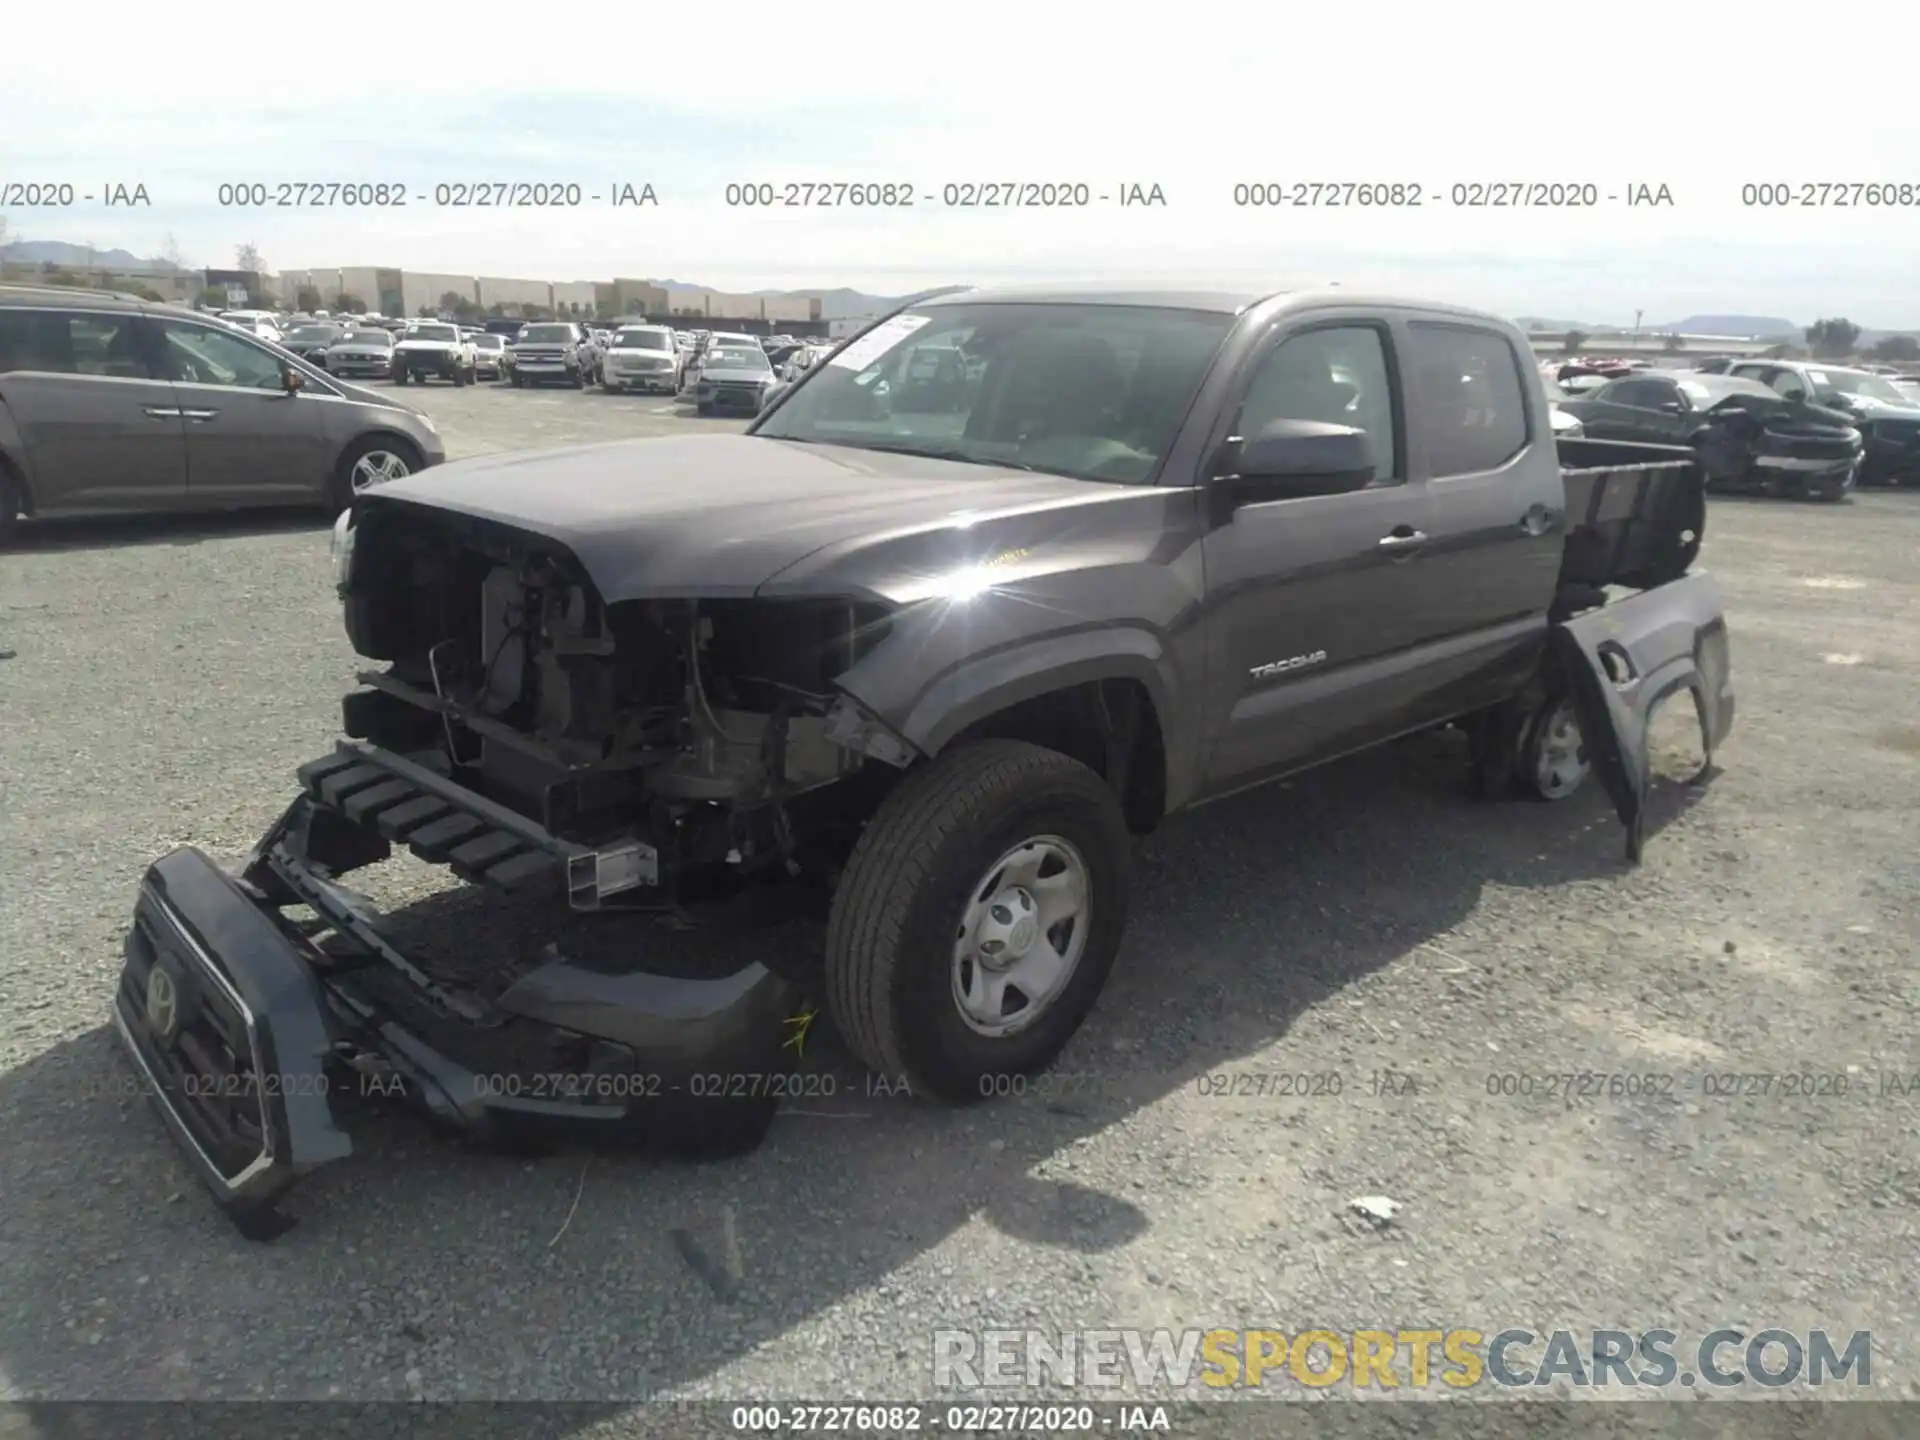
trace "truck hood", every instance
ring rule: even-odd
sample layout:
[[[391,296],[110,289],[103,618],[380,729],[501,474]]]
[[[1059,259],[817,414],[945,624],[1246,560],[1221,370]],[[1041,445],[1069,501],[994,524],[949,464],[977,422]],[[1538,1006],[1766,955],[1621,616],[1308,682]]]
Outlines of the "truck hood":
[[[994,516],[1108,502],[1157,490],[844,447],[737,435],[701,435],[615,442],[555,451],[489,456],[438,466],[384,485],[360,502],[365,510],[418,506],[494,522],[556,542],[575,555],[608,605],[641,598],[750,596],[781,572],[828,546],[852,548],[928,530],[962,532]]]

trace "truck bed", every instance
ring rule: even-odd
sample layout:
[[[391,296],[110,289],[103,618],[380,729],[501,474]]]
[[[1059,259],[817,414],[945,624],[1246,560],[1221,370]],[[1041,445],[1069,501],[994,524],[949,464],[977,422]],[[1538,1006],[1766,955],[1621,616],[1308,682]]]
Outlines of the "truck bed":
[[[1642,591],[1683,576],[1698,555],[1705,525],[1705,474],[1691,448],[1579,438],[1557,441],[1567,499],[1567,532],[1560,578],[1561,593],[1571,598],[1613,585]]]

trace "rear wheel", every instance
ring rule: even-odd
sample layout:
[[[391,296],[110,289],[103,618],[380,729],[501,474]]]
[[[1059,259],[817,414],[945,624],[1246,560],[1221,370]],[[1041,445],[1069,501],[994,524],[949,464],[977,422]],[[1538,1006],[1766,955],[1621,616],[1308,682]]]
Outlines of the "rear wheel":
[[[1118,800],[1100,776],[1070,757],[1022,741],[990,740],[962,746],[907,777],[881,806],[853,851],[834,898],[826,946],[827,1005],[847,1044],[874,1072],[934,1099],[961,1104],[995,1093],[996,1080],[1046,1068],[1089,1015],[1105,983],[1125,928],[1131,839]]]
[[[395,437],[375,436],[358,441],[342,455],[330,487],[329,502],[336,513],[347,508],[356,496],[391,481],[413,473],[421,468],[421,457],[410,444]]]

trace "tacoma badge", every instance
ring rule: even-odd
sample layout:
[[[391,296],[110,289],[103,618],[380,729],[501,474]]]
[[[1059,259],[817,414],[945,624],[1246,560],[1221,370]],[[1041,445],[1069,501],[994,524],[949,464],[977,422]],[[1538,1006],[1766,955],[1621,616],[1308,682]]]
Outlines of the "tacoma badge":
[[[1321,650],[1253,667],[1249,673],[1255,678],[1269,678],[1276,675],[1325,661],[1328,653]]]

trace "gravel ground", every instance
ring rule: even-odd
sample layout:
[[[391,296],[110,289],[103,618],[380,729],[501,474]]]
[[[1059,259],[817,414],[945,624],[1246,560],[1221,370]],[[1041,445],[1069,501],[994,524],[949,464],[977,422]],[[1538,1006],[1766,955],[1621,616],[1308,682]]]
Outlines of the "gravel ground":
[[[1187,816],[1143,846],[1132,931],[1105,999],[1047,1095],[949,1113],[870,1093],[825,1036],[816,1060],[839,1093],[785,1115],[753,1156],[705,1166],[570,1152],[535,1161],[477,1154],[403,1114],[356,1117],[357,1154],[294,1191],[298,1227],[271,1247],[245,1243],[216,1215],[133,1082],[104,1024],[134,887],[145,862],[180,841],[236,859],[280,811],[298,763],[328,751],[350,673],[319,520],[39,526],[0,570],[0,734],[0,1396],[373,1398],[908,1397],[929,1395],[935,1328],[1477,1326],[1873,1330],[1875,1395],[1915,1396],[1920,1099],[1883,1094],[1887,1076],[1915,1077],[1916,779],[1920,777],[1920,495],[1869,494],[1844,507],[1717,502],[1705,552],[1727,595],[1741,712],[1720,773],[1704,790],[1662,789],[1663,827],[1634,871],[1598,787],[1558,806],[1474,805],[1461,798],[1459,746],[1430,736]],[[657,399],[486,388],[421,392],[459,456],[534,443],[711,428]],[[1671,1094],[1574,1102],[1489,1094],[1490,1074],[1669,1073]],[[1714,1099],[1699,1077],[1724,1071],[1847,1075],[1848,1097]],[[1338,1095],[1218,1097],[1205,1076],[1338,1075]],[[442,881],[410,860],[379,880],[385,898],[425,895]],[[1401,1202],[1382,1229],[1343,1213],[1351,1196]]]

